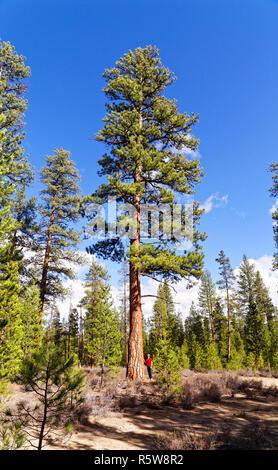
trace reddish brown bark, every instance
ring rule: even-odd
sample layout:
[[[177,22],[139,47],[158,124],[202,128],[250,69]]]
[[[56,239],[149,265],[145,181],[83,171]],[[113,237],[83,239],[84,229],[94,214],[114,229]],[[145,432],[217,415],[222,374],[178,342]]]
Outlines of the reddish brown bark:
[[[128,347],[128,356],[127,377],[132,380],[141,380],[145,377],[144,362],[143,349],[142,318],[141,297],[140,274],[140,270],[135,266],[133,262],[130,262],[130,333]],[[131,246],[138,248],[140,245],[140,241],[138,238],[131,241]]]

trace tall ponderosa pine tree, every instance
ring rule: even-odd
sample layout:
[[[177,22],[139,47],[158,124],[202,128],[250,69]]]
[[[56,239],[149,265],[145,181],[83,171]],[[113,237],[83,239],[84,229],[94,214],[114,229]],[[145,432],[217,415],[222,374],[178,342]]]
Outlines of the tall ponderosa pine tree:
[[[224,250],[221,250],[216,260],[219,264],[219,270],[221,278],[217,283],[221,289],[225,290],[227,314],[228,341],[228,353],[227,357],[229,362],[231,356],[231,322],[232,304],[232,300],[231,296],[235,277],[234,276],[233,271],[231,267],[229,258],[225,256]]]
[[[35,261],[42,271],[40,285],[41,309],[40,315],[42,315],[45,303],[49,298],[54,297],[63,293],[61,282],[61,275],[71,278],[75,276],[71,265],[80,263],[82,260],[75,248],[80,240],[80,232],[74,229],[71,225],[77,223],[80,217],[80,205],[81,201],[80,188],[80,178],[74,163],[70,158],[70,152],[61,148],[55,150],[55,154],[47,157],[46,165],[41,172],[41,180],[45,187],[41,192],[41,196],[43,203],[40,209],[41,219],[40,226],[39,243],[44,251],[44,257],[40,252]]]
[[[121,58],[111,70],[105,70],[104,77],[107,83],[104,89],[108,102],[104,128],[97,134],[97,140],[106,144],[111,148],[110,154],[105,154],[99,162],[101,169],[99,174],[108,176],[108,183],[102,185],[94,194],[93,200],[102,204],[106,202],[109,196],[115,197],[118,202],[132,204],[133,212],[129,218],[129,224],[135,229],[130,241],[130,330],[128,367],[127,374],[129,379],[142,379],[144,375],[140,275],[147,275],[162,279],[177,280],[201,275],[203,256],[200,250],[199,242],[203,237],[196,229],[194,233],[194,250],[178,255],[169,239],[152,245],[148,239],[144,244],[140,238],[141,216],[141,202],[156,204],[168,203],[174,204],[175,194],[193,194],[195,185],[200,181],[201,174],[199,160],[186,157],[186,148],[195,151],[199,143],[191,134],[191,128],[198,120],[198,116],[178,113],[175,101],[166,98],[162,93],[175,79],[172,72],[161,64],[158,50],[154,47],[149,46],[143,49],[138,47],[134,52],[130,51]],[[94,245],[91,250],[107,258],[120,261],[125,254],[120,237],[115,239],[107,239]],[[194,224],[197,225],[200,212],[196,203],[194,209]]]
[[[243,310],[247,311],[249,307],[250,298],[254,300],[254,289],[255,285],[256,273],[254,265],[247,259],[246,255],[244,255],[243,260],[241,264],[239,269],[238,282],[238,296],[240,305]]]
[[[214,341],[216,339],[214,314],[216,301],[217,299],[215,287],[212,280],[211,274],[207,271],[205,271],[202,277],[201,281],[201,285],[199,291],[199,305],[202,311],[203,315],[208,317],[209,319],[212,337]]]
[[[273,324],[273,320],[275,316],[275,308],[270,297],[269,292],[267,288],[264,283],[259,271],[257,271],[254,283],[254,297],[256,302],[260,307],[261,311],[264,313],[267,324],[270,331],[271,331]]]

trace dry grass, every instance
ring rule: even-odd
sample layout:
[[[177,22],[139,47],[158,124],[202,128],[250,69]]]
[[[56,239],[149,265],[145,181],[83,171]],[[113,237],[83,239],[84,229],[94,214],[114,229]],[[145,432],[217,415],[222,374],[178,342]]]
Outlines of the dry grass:
[[[216,447],[215,433],[198,433],[194,431],[182,430],[174,430],[168,432],[160,433],[154,440],[154,448],[158,450],[214,450]]]
[[[84,396],[84,402],[78,411],[78,417],[83,423],[89,415],[97,416],[110,414],[113,411],[121,411],[143,405],[145,408],[156,409],[162,408],[165,404],[165,398],[155,380],[151,382],[132,382],[125,379],[125,369],[121,369],[118,375],[113,379],[107,377],[101,387],[98,369],[85,369],[88,385],[87,390]],[[220,371],[211,371],[204,373],[197,373],[193,371],[187,370],[182,372],[182,390],[179,399],[175,397],[171,397],[167,399],[167,405],[180,406],[184,409],[191,409],[201,403],[220,403],[224,399],[235,396],[237,394],[244,394],[246,398],[253,399],[260,397],[273,396],[278,396],[278,389],[275,387],[264,387],[261,380],[248,379],[249,376],[241,377],[239,373],[224,370]]]

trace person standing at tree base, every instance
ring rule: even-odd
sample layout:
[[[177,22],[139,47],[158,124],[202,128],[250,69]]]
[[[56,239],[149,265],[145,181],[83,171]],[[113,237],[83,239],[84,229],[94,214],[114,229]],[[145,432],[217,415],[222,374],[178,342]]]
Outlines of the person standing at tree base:
[[[147,354],[147,360],[146,358],[145,364],[147,367],[148,375],[150,380],[152,380],[152,357],[151,359],[150,354]]]

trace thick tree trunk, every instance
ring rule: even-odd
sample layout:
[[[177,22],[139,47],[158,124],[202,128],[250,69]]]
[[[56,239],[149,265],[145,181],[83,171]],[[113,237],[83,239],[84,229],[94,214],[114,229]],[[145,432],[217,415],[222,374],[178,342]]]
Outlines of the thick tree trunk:
[[[128,356],[127,377],[132,380],[141,380],[145,377],[144,363],[143,348],[142,319],[141,298],[140,271],[131,261],[130,266],[130,333],[128,347]],[[132,240],[131,246],[137,246],[137,240]]]
[[[49,226],[47,243],[45,253],[43,268],[42,277],[41,281],[40,292],[41,308],[39,313],[40,319],[40,321],[42,321],[42,317],[45,299],[46,289],[47,279],[48,269],[50,257],[51,248],[52,240],[52,235],[54,220],[55,208],[53,207],[52,209]]]

